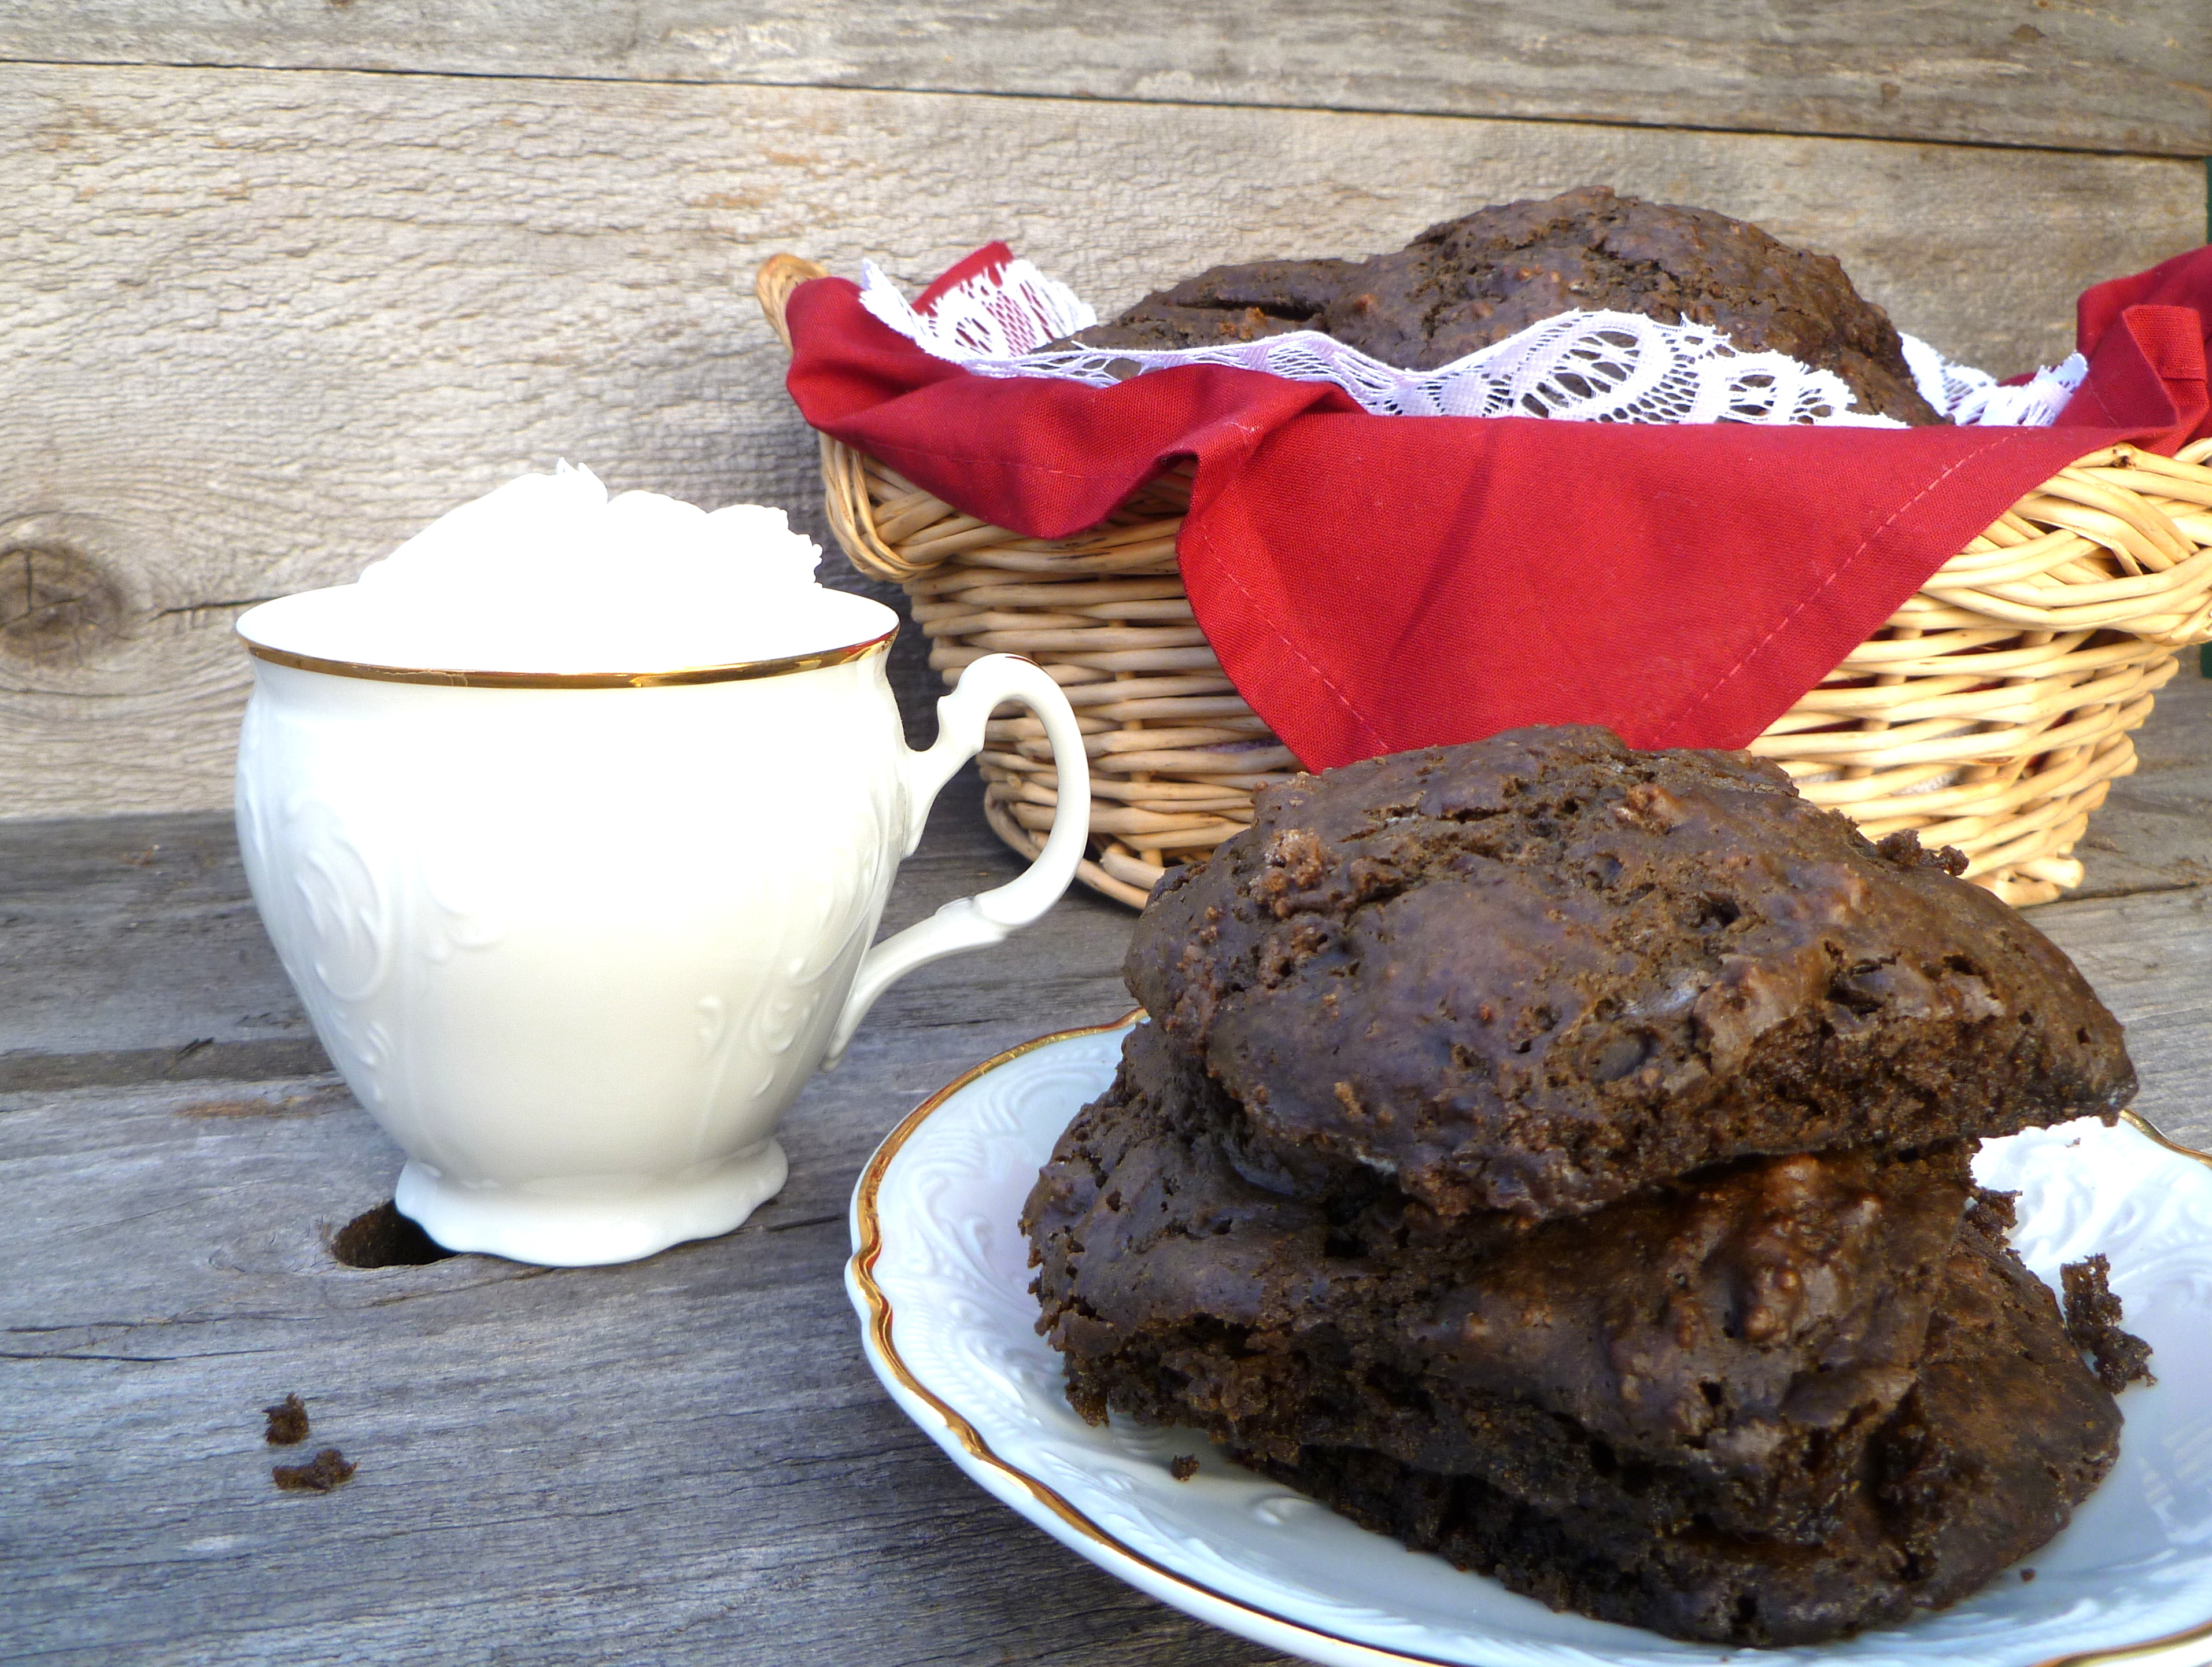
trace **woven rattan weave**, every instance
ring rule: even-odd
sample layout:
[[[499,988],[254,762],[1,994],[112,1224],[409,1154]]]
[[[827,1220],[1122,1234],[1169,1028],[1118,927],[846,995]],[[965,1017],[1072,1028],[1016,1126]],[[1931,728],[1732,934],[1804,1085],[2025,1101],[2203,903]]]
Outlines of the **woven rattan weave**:
[[[1966,854],[1969,876],[2014,904],[2050,901],[2082,878],[2071,852],[2112,779],[2135,769],[2130,731],[2143,722],[2181,648],[2212,636],[2212,441],[2170,459],[2121,446],[2081,459],[2021,500],[1946,564],[1875,634],[1751,745],[1781,765],[1811,800],[1848,812],[1873,837],[1905,827]],[[1080,876],[1097,891],[1139,906],[1169,862],[1206,851],[1249,823],[1253,791],[1295,772],[1297,763],[1236,692],[1198,628],[1178,575],[1174,545],[1188,499],[1188,477],[1170,474],[1139,490],[1103,525],[1067,540],[1036,541],[966,515],[873,461],[823,435],[821,454],[830,526],[858,569],[904,587],[937,669],[949,679],[981,654],[1010,650],[1037,659],[1064,688],[1087,735],[1092,775],[1091,855]],[[1041,724],[1024,715],[994,720],[981,764],[990,825],[1014,849],[1034,855],[1051,819],[1056,782]],[[823,269],[781,255],[762,267],[756,288],[768,319],[789,345],[782,313],[791,290]]]

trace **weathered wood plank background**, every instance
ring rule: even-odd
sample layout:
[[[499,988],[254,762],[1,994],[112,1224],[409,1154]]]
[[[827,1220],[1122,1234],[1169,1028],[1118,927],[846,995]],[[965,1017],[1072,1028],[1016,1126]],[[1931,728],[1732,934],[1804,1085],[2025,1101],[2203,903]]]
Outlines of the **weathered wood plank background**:
[[[331,1230],[387,1195],[398,1157],[334,1079],[247,902],[223,806],[245,676],[229,623],[252,599],[347,576],[442,509],[565,454],[625,488],[784,504],[821,535],[812,447],[781,391],[781,360],[749,295],[755,264],[787,248],[849,270],[867,255],[916,284],[984,238],[1006,235],[1107,309],[1214,259],[1383,249],[1438,216],[1591,181],[1725,210],[1838,255],[1905,328],[2001,371],[2063,354],[2076,289],[2203,240],[2212,52],[2202,0],[1904,0],[1874,9],[1804,0],[1413,0],[1365,12],[1319,1],[1140,0],[1087,10],[1023,0],[864,7],[789,0],[15,0],[0,18],[0,1658],[68,1664],[302,1662],[1248,1664],[1275,1658],[1101,1576],[970,1487],[875,1388],[840,1286],[848,1189],[871,1145],[924,1093],[1010,1043],[1116,1013],[1127,913],[1079,894],[1000,956],[927,968],[878,1006],[842,1071],[812,1083],[787,1125],[793,1183],[740,1232],[619,1269],[534,1271],[477,1256],[363,1270],[332,1259]],[[2184,1138],[2211,1141],[2212,681],[2177,680],[2086,844],[2082,894],[2037,912],[2129,1024],[2148,1113]],[[954,784],[892,898],[892,928],[1015,867],[977,816],[972,782]],[[258,1408],[291,1390],[362,1472],[325,1499],[273,1491]],[[897,675],[920,727],[930,687],[911,642]]]
[[[311,0],[182,0],[155,9],[137,0],[43,0],[0,16],[0,58],[74,63],[159,64],[745,82],[1538,119],[2060,148],[2202,158],[2212,153],[2212,36],[2197,0],[2150,0],[2109,9],[2042,0],[1905,0],[1876,8],[1793,0],[1652,6],[1632,0],[1413,0],[1352,14],[1332,0],[1279,0],[1261,10],[1216,0],[1133,0],[1101,8],[923,0],[881,9],[770,0],[738,8],[709,0],[649,0],[618,7],[580,7],[555,0],[484,0],[432,9]]]
[[[1905,328],[2007,372],[2064,352],[2076,290],[2203,240],[2212,49],[2198,0],[2160,0],[2120,15],[2034,0],[1839,9],[1796,0],[1650,7],[1525,0],[1473,9],[1425,0],[1371,20],[1319,5],[1137,4],[1084,14],[1041,4],[864,8],[675,0],[612,9],[510,0],[440,9],[292,0],[39,3],[0,14],[0,818],[219,806],[246,676],[228,626],[251,599],[345,577],[441,510],[562,454],[593,465],[617,487],[785,504],[819,534],[811,448],[781,390],[781,357],[748,295],[757,261],[791,248],[850,271],[866,255],[916,283],[982,239],[1004,234],[1108,310],[1214,259],[1374,251],[1470,205],[1602,180],[1638,193],[1711,205],[1839,255]],[[928,682],[909,642],[896,673],[917,712]]]

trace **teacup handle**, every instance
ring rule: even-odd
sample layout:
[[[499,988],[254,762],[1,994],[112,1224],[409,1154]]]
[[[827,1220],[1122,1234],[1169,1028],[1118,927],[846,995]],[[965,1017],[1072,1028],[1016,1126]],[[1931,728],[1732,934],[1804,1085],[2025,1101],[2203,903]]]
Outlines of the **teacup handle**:
[[[1042,721],[1050,742],[1057,779],[1057,801],[1052,826],[1041,853],[1024,873],[1003,886],[945,903],[934,915],[873,946],[865,953],[830,1040],[824,1068],[838,1063],[861,1019],[886,989],[906,972],[951,954],[995,945],[1043,914],[1066,891],[1084,852],[1090,820],[1090,788],[1084,739],[1066,696],[1040,666],[1023,656],[1000,654],[984,656],[967,666],[952,691],[937,702],[940,735],[927,751],[902,756],[911,807],[903,856],[917,848],[934,800],[946,782],[983,746],[989,714],[1008,699],[1025,706]]]

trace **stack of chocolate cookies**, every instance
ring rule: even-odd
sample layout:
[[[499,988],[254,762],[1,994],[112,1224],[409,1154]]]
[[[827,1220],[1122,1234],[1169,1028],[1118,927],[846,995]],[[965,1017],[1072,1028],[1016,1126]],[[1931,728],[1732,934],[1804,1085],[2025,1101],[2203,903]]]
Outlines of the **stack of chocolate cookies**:
[[[1163,882],[1136,931],[1126,976],[1152,1019],[1131,1031],[1115,1082],[1064,1135],[1025,1209],[1043,1319],[1079,1411],[1202,1427],[1240,1459],[1380,1530],[1553,1604],[1689,1639],[1764,1646],[1820,1641],[1955,1601],[2057,1532],[2114,1459],[2121,1418],[2045,1287],[2008,1247],[2008,1199],[1976,1189],[1968,1165],[1978,1139],[2121,1108],[2135,1087],[2119,1026],[2055,946],[1907,834],[1871,844],[1846,820],[1801,800],[1779,770],[1734,753],[1633,753],[1601,729],[1547,729],[1370,761],[1261,794],[1251,830]]]

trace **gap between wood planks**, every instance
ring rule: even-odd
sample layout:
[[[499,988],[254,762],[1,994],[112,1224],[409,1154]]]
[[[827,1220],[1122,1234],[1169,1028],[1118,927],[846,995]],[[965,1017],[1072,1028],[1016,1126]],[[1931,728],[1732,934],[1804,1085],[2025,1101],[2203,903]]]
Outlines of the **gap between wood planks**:
[[[1242,110],[1321,114],[1512,122],[1591,128],[1829,140],[2008,153],[2030,153],[2156,161],[2196,160],[2169,150],[1875,132],[1837,126],[1781,127],[1675,119],[1639,120],[1629,116],[1458,109],[1442,105],[1116,96],[1063,91],[962,86],[915,88],[887,81],[839,81],[750,76],[600,75],[453,68],[415,68],[372,65],[213,64],[160,58],[0,58],[0,67],[163,70],[235,75],[310,74],[585,85],[780,88],[829,93],[890,94],[923,98],[1071,103],[1109,107]],[[2212,157],[2208,159],[2208,234],[2212,234]],[[252,605],[210,602],[208,608]]]
[[[894,11],[808,0],[755,0],[738,20],[720,0],[641,0],[621,9],[574,9],[553,0],[463,0],[425,18],[340,0],[276,0],[246,20],[222,0],[125,1],[94,8],[21,8],[0,16],[0,59],[76,65],[350,70],[386,73],[810,88],[1580,122],[1628,127],[1880,138],[2198,158],[2212,152],[2212,49],[2194,0],[2142,0],[2122,13],[2088,8],[1914,0],[1876,9],[1808,8],[1788,0],[1687,0],[1659,12],[1634,0],[1503,0],[1475,9],[1441,0],[1410,0],[1357,17],[1330,0],[1278,0],[1261,21],[1236,0],[1139,0],[1100,12],[1022,3],[979,9],[947,0],[911,0]]]

